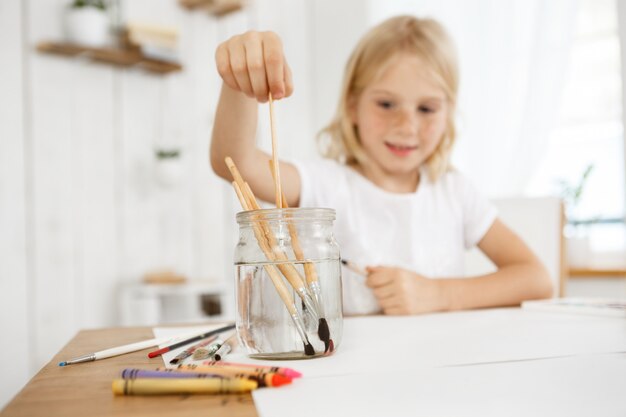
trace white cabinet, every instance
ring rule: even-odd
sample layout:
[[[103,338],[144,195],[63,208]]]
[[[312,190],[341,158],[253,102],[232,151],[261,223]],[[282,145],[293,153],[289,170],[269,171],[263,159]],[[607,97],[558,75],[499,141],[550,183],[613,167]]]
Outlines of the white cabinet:
[[[121,289],[120,304],[120,324],[124,326],[135,326],[174,323],[188,323],[201,321],[209,319],[227,319],[230,311],[230,298],[224,285],[207,281],[191,281],[181,284],[152,284],[136,283],[123,285]]]

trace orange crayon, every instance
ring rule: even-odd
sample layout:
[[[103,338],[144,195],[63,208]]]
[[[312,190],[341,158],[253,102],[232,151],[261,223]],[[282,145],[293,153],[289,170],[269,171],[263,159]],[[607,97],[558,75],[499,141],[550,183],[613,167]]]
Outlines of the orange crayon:
[[[283,385],[290,384],[292,379],[281,374],[269,372],[258,372],[251,370],[242,371],[239,369],[228,369],[224,367],[208,367],[193,365],[179,365],[175,372],[192,373],[205,373],[215,375],[219,375],[230,378],[243,378],[258,382],[259,387],[277,387]]]
[[[256,364],[247,364],[237,363],[218,361],[203,361],[201,366],[218,367],[225,367],[230,369],[234,369],[238,368],[246,370],[253,370],[257,372],[272,372],[281,374],[290,378],[298,378],[302,376],[302,374],[290,368],[280,367],[276,367],[264,365]]]

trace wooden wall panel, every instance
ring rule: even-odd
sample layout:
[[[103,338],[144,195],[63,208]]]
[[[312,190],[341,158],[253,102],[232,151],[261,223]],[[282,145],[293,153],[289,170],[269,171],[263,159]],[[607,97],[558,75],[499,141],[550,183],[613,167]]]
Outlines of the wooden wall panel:
[[[30,81],[32,91],[30,111],[30,119],[32,124],[33,228],[34,257],[31,261],[34,273],[34,284],[31,301],[34,305],[34,333],[33,344],[35,365],[40,366],[49,360],[51,352],[58,350],[75,333],[77,326],[76,306],[77,284],[77,270],[75,221],[78,197],[74,188],[75,176],[80,174],[76,170],[76,152],[73,147],[72,126],[72,87],[77,71],[75,63],[67,59],[37,54],[27,45],[29,51]],[[30,3],[28,20],[29,40],[45,38],[57,38],[62,34],[61,21],[62,0],[41,2]]]
[[[194,261],[191,274],[198,279],[208,279],[218,282],[225,282],[230,276],[225,276],[226,263],[230,263],[230,252],[224,243],[226,225],[224,215],[224,182],[213,174],[209,162],[209,147],[213,118],[220,86],[214,62],[214,52],[218,42],[218,19],[205,13],[192,13],[186,33],[190,46],[187,59],[189,70],[190,83],[193,91],[187,104],[189,116],[190,134],[187,150],[190,159],[192,174],[192,235],[194,251]]]
[[[114,71],[111,67],[97,64],[74,62],[75,76],[71,86],[72,96],[72,141],[73,169],[76,173],[73,177],[74,201],[75,271],[77,324],[78,328],[84,328],[115,325],[114,307],[116,303],[115,292],[118,277],[118,266],[116,261],[117,247],[116,166],[117,151],[114,138],[114,124],[112,123],[114,111]]]
[[[0,66],[0,264],[0,332],[4,341],[10,338],[10,343],[3,343],[0,347],[0,357],[4,358],[0,366],[0,408],[17,392],[30,376],[27,360],[19,360],[28,357],[29,317],[29,309],[32,304],[28,298],[26,243],[26,207],[27,183],[25,154],[24,127],[23,66],[21,4],[21,0],[2,0],[0,4],[0,52],[5,65]]]

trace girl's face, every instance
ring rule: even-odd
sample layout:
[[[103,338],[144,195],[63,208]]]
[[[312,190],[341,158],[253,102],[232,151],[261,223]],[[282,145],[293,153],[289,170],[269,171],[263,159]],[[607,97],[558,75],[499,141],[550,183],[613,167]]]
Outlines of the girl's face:
[[[361,144],[371,163],[361,168],[365,176],[380,184],[390,180],[400,180],[413,181],[416,185],[418,169],[435,150],[445,134],[447,116],[449,107],[444,90],[436,84],[426,75],[425,66],[417,56],[408,54],[397,55],[379,78],[366,87],[351,105],[350,116],[357,127]]]

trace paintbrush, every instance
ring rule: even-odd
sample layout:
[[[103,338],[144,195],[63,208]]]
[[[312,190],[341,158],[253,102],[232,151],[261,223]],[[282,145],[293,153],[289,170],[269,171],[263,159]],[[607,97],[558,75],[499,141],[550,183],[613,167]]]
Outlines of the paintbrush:
[[[307,312],[311,315],[314,321],[317,322],[319,318],[316,307],[312,298],[308,291],[303,279],[296,268],[290,263],[288,263],[289,259],[286,253],[281,249],[276,240],[270,226],[269,226],[266,221],[258,221],[261,232],[268,244],[268,248],[273,256],[272,260],[285,261],[276,265],[280,271],[302,300],[307,308]],[[230,157],[225,158],[226,163],[241,191],[244,199],[247,203],[250,210],[258,210],[261,208],[254,197],[254,195],[247,182],[244,181],[234,163]]]
[[[269,105],[270,121],[272,144],[272,159],[273,163],[272,172],[274,180],[275,190],[275,194],[276,208],[282,208],[282,198],[281,200],[282,193],[278,160],[277,153],[277,140],[275,128],[274,116],[273,97],[270,91],[268,98],[269,98]]]
[[[345,259],[341,259],[341,263],[345,266],[350,270],[354,272],[363,277],[367,277],[368,273],[363,269],[352,262],[350,261]]]
[[[196,344],[180,353],[174,358],[169,361],[170,364],[177,364],[187,358],[193,355],[195,351],[208,345],[214,341],[217,337],[217,334],[204,340],[197,344]]]
[[[235,324],[231,324],[206,332],[172,344],[165,347],[149,353],[148,356],[149,358],[153,358],[161,355],[170,351],[200,340],[204,339],[209,337],[235,328]]]
[[[316,304],[318,316],[318,337],[324,342],[325,348],[325,353],[334,351],[334,343],[330,337],[330,330],[324,313],[321,295],[321,289],[315,265],[311,262],[304,262],[303,266],[305,271],[306,281],[310,290],[313,294]],[[305,261],[304,254],[299,241],[296,228],[294,224],[288,220],[287,224],[291,239],[291,243],[296,259],[300,261]],[[281,195],[282,205],[285,209],[290,207],[283,192]],[[272,174],[275,172],[273,160],[269,160],[270,170]]]
[[[293,300],[276,269],[273,265],[264,265],[265,270],[275,287],[279,295],[289,312],[299,334],[303,342],[305,354],[309,356],[315,354],[315,350],[309,340],[305,330],[304,323],[297,310]],[[226,157],[226,163],[234,179],[233,186],[242,207],[246,212],[258,206],[254,194],[250,191],[244,194],[246,184],[241,176],[234,163],[230,157]],[[253,230],[260,247],[269,261],[275,261],[276,259],[268,244],[261,226],[263,222],[253,224]]]
[[[216,361],[219,361],[228,354],[238,345],[237,334],[233,332],[233,334],[226,339],[226,340],[215,353],[214,355],[213,355]]]
[[[276,259],[284,262],[276,265],[280,271],[294,289],[307,308],[307,312],[311,315],[314,321],[317,322],[319,318],[315,304],[312,297],[309,293],[304,280],[293,264],[289,263],[289,258],[285,252],[281,249],[270,227],[267,222],[261,221],[261,228],[267,240],[269,249],[272,251]],[[244,182],[244,194],[253,195],[248,183]],[[260,207],[254,198],[251,207],[257,211]]]
[[[87,354],[65,361],[59,363],[59,366],[64,366],[79,363],[98,360],[133,352],[166,343],[170,343],[199,334],[198,330],[191,332],[187,332],[183,334],[172,337],[155,338],[134,343],[115,347],[92,353]]]

